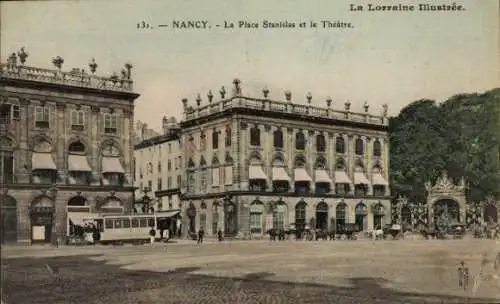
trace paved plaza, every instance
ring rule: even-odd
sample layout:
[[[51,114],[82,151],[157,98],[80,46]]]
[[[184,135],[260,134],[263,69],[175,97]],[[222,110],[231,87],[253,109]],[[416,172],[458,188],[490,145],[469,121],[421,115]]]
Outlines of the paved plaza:
[[[272,242],[268,241],[236,241],[219,243],[211,242],[198,246],[193,243],[162,244],[133,246],[59,247],[3,247],[2,252],[2,285],[5,303],[266,303],[491,303],[500,302],[500,282],[494,277],[492,260],[500,249],[495,241],[469,239],[444,241],[428,240],[373,241],[368,240],[303,242],[299,241]],[[458,287],[458,275],[457,266],[463,259],[470,270],[469,288],[465,291]],[[475,275],[479,272],[484,253],[490,262],[476,291],[472,290]]]

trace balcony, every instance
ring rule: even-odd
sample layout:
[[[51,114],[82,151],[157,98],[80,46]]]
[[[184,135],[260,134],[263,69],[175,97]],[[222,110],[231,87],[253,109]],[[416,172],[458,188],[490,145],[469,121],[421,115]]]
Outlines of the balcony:
[[[104,90],[124,92],[132,92],[133,86],[133,81],[128,78],[120,78],[115,76],[111,77],[104,77],[88,74],[81,70],[74,70],[70,72],[64,72],[60,70],[53,70],[14,64],[8,63],[0,63],[0,78],[25,80],[55,84]]]

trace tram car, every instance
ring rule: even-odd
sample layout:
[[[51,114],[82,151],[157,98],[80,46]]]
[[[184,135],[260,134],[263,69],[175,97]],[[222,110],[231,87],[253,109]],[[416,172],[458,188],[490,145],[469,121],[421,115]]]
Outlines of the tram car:
[[[125,214],[108,214],[94,215],[90,214],[85,217],[81,217],[80,225],[93,224],[99,230],[100,234],[99,243],[104,244],[142,243],[147,242],[150,238],[149,233],[152,228],[156,230],[156,236],[159,240],[161,231],[174,230],[176,220],[181,210],[170,210],[172,211],[158,212],[150,214],[133,214],[129,215]],[[76,226],[73,222],[70,225]]]

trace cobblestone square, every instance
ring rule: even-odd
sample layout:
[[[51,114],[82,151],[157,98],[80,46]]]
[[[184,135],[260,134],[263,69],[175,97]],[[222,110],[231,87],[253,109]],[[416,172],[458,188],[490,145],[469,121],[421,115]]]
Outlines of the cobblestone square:
[[[198,246],[192,243],[163,244],[132,246],[59,247],[2,247],[2,286],[5,303],[260,303],[490,303],[499,302],[500,282],[494,278],[493,261],[499,249],[497,242],[471,239],[441,241],[429,240],[371,241],[362,239],[355,241],[325,241],[311,242],[287,241],[281,242],[259,241],[235,241],[218,244],[212,241]],[[467,290],[459,289],[457,266],[463,259],[470,272],[469,286]],[[479,272],[485,252],[488,263],[485,267],[483,278],[476,292],[472,291],[475,276]]]

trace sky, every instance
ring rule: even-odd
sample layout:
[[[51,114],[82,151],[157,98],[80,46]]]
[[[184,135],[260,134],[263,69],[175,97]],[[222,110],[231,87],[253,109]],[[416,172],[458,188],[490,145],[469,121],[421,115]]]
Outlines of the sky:
[[[8,55],[24,46],[29,55],[26,65],[53,69],[52,58],[60,55],[64,60],[63,69],[82,68],[89,70],[88,64],[93,57],[98,65],[96,74],[107,76],[120,71],[126,62],[133,64],[134,91],[142,95],[136,100],[135,119],[148,123],[149,127],[160,130],[163,115],[181,118],[181,98],[188,98],[192,105],[198,92],[207,103],[206,93],[211,89],[215,95],[223,84],[228,92],[234,78],[240,79],[244,95],[261,97],[264,85],[270,89],[270,98],[284,100],[283,92],[290,89],[294,103],[305,103],[307,91],[311,91],[313,104],[324,106],[326,97],[332,96],[334,108],[342,109],[345,101],[350,100],[354,111],[361,111],[363,103],[367,100],[373,113],[380,114],[384,103],[389,103],[389,115],[396,115],[406,105],[418,99],[428,98],[440,101],[458,93],[482,92],[500,86],[499,4],[497,0],[456,1],[464,7],[465,11],[429,12],[416,11],[408,12],[368,11],[368,5],[407,4],[419,5],[417,1],[349,1],[277,0],[273,1],[217,0],[136,1],[132,0],[45,1],[1,2],[0,58],[4,63]],[[264,20],[296,22],[317,23],[317,28],[262,29]],[[171,24],[175,21],[197,20],[209,22],[211,29],[174,29]],[[259,23],[259,29],[224,29],[224,21],[233,22],[246,21]],[[322,28],[321,20],[351,23],[354,28]],[[350,4],[363,5],[364,11],[350,11]],[[153,29],[138,29],[136,24],[143,21]],[[169,25],[160,29],[159,24]]]

